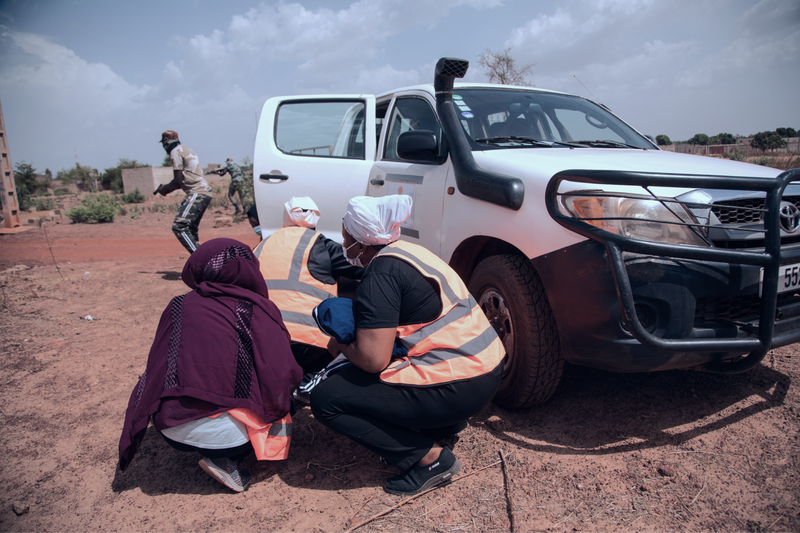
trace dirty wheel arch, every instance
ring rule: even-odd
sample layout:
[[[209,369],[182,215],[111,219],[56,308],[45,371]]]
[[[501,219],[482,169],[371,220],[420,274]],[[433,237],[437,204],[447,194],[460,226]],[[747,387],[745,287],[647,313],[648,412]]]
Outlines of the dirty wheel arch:
[[[552,312],[539,276],[526,258],[514,255],[497,255],[485,259],[478,264],[470,280],[469,288],[502,340],[508,354],[503,378],[494,399],[495,403],[506,408],[526,408],[544,402],[553,395],[561,378],[563,365],[557,329]]]

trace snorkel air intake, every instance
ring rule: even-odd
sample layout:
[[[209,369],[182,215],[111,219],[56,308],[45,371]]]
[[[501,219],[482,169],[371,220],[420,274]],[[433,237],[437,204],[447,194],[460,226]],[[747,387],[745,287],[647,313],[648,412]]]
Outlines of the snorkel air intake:
[[[454,78],[463,78],[467,71],[469,64],[466,60],[451,58],[441,58],[436,65],[434,82],[437,110],[443,130],[448,140],[448,146],[458,189],[461,194],[515,210],[520,209],[524,198],[524,183],[519,179],[487,171],[478,167],[473,157],[470,145],[464,135],[458,112],[452,99]]]

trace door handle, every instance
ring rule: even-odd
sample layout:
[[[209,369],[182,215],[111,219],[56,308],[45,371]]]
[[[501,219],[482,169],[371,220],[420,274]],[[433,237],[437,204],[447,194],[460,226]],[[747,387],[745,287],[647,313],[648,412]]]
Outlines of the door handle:
[[[288,180],[288,175],[280,174],[261,174],[259,177],[260,180],[265,181],[275,179],[283,181]]]
[[[379,178],[375,178],[370,181],[371,184],[377,186],[383,186],[384,184],[384,180]]]

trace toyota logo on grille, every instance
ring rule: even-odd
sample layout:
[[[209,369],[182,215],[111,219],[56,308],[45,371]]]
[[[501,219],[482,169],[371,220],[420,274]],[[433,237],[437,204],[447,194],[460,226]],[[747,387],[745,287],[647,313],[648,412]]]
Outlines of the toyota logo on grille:
[[[796,233],[800,227],[800,209],[790,202],[785,201],[781,203],[780,214],[780,225],[783,230],[789,233]]]

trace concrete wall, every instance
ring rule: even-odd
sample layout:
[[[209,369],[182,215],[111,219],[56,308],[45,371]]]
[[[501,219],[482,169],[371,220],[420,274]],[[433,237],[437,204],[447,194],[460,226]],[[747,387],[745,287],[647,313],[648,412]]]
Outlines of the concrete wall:
[[[747,156],[767,155],[771,155],[783,153],[795,153],[800,152],[800,137],[794,137],[792,138],[783,138],[787,143],[787,147],[764,152],[751,147],[750,144],[752,138],[740,138],[736,139],[737,143],[728,145],[710,145],[706,146],[680,143],[667,146],[660,146],[662,150],[700,155],[720,155],[724,153],[731,153],[738,149],[744,151]]]
[[[123,192],[127,194],[137,189],[144,194],[150,194],[161,184],[169,183],[173,178],[172,167],[142,167],[144,168],[122,169],[123,188]]]

